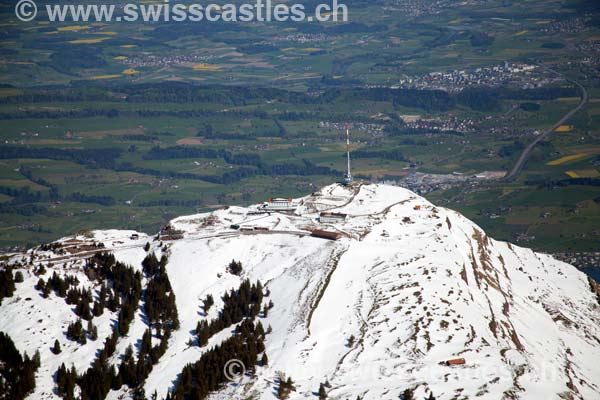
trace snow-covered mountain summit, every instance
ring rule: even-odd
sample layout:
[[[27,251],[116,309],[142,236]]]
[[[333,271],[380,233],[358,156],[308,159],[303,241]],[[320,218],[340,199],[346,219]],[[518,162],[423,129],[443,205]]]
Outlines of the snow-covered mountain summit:
[[[150,253],[169,255],[165,269],[176,304],[179,324],[165,341],[166,348],[141,385],[149,398],[155,391],[160,399],[175,389],[185,367],[234,334],[236,323],[211,335],[204,347],[196,342],[198,322],[216,320],[226,305],[223,295],[246,280],[262,282],[265,303],[272,302],[274,306],[254,319],[268,329],[263,341],[269,365],[244,366],[250,372],[209,395],[216,399],[275,399],[282,373],[293,379],[295,390],[289,394],[291,399],[318,398],[320,383],[330,399],[398,399],[406,389],[414,389],[415,398],[462,399],[600,399],[600,310],[597,289],[578,269],[545,255],[489,238],[478,226],[454,211],[435,206],[410,191],[396,187],[358,184],[348,187],[333,185],[295,201],[296,211],[259,213],[257,207],[231,207],[210,213],[177,218],[157,237],[129,231],[96,231],[86,236],[77,236],[10,258],[25,277],[11,297],[4,298],[0,307],[0,330],[9,334],[20,352],[40,352],[41,365],[36,374],[36,387],[30,399],[58,398],[55,372],[63,364],[81,374],[90,367],[117,322],[118,311],[107,310],[92,319],[99,338],[82,344],[65,338],[68,325],[77,319],[74,305],[53,294],[44,299],[36,285],[40,278],[47,280],[54,274],[76,276],[79,288],[89,288],[96,299],[101,288],[96,275],[84,271],[85,259],[101,251],[109,251],[120,261],[142,271],[142,260]],[[130,343],[138,355],[149,321],[145,296],[152,277],[146,274],[142,279],[142,296],[126,335],[119,335],[114,352],[106,362],[118,369]],[[108,398],[129,398],[133,391],[124,386],[109,391]],[[232,259],[242,262],[241,272],[227,269]],[[215,304],[205,312],[202,303],[211,294]],[[55,355],[51,348],[57,338],[63,351]],[[162,341],[153,331],[152,345]]]

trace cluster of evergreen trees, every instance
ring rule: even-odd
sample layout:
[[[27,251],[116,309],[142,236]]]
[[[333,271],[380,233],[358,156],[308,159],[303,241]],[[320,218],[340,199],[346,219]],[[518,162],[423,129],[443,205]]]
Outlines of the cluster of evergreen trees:
[[[27,119],[65,119],[101,117],[106,117],[110,118],[119,117],[134,117],[155,118],[162,117],[193,118],[197,119],[213,117],[217,116],[222,117],[264,119],[269,119],[267,113],[262,110],[236,110],[218,111],[202,109],[184,110],[163,109],[159,110],[153,110],[145,108],[128,109],[106,108],[87,108],[76,110],[33,110],[29,109],[0,113],[0,121]],[[157,140],[157,136],[133,135],[124,135],[120,138],[124,140],[147,141]],[[239,135],[240,138],[247,138],[252,136],[244,135]],[[136,138],[127,140],[128,136]],[[231,136],[229,135],[218,135],[221,136]]]
[[[251,284],[249,280],[244,280],[237,290],[232,289],[229,293],[225,293],[223,298],[224,305],[217,318],[209,323],[205,319],[198,322],[196,330],[199,346],[205,346],[213,335],[228,327],[241,321],[245,318],[253,320],[260,313],[263,296],[263,289],[262,285],[258,280],[255,284]]]
[[[69,324],[67,330],[67,338],[78,342],[84,346],[87,342],[88,335],[90,340],[94,341],[98,339],[97,327],[93,324],[91,320],[88,321],[87,330],[83,329],[83,325],[81,319],[74,322]],[[55,353],[59,354],[60,350],[60,345],[58,345],[58,349],[55,349]],[[55,342],[55,348],[57,343]]]
[[[158,362],[167,349],[168,341],[171,335],[171,331],[169,327],[165,327],[162,332],[161,339],[158,345],[152,346],[152,333],[151,329],[147,329],[143,336],[140,350],[137,361],[133,358],[133,349],[129,348],[126,353],[122,362],[119,368],[119,380],[121,384],[127,385],[131,388],[139,389],[152,370],[153,366]]]
[[[88,321],[92,319],[92,315],[91,311],[90,304],[93,300],[93,298],[90,288],[84,289],[71,288],[67,294],[66,300],[68,304],[76,304],[75,310],[75,314],[84,319]]]
[[[0,185],[0,193],[12,197],[10,204],[15,205],[19,205],[27,203],[35,203],[49,201],[56,201],[60,200],[77,202],[82,203],[98,204],[106,206],[113,206],[116,202],[112,197],[108,196],[87,195],[79,192],[75,192],[65,196],[61,196],[56,185],[52,185],[40,178],[35,178],[31,173],[25,174],[26,169],[21,168],[21,173],[30,180],[41,185],[50,188],[47,192],[35,191],[31,191],[30,187],[25,187],[17,189]]]
[[[55,271],[46,283],[41,277],[37,282],[36,289],[41,291],[44,298],[47,298],[53,290],[57,296],[65,298],[69,289],[71,285],[75,286],[79,285],[79,280],[75,277],[71,275],[65,275],[64,277],[60,277],[56,271]],[[71,293],[71,300],[73,300],[75,296]],[[72,301],[68,304],[73,304],[77,302]]]
[[[40,185],[50,189],[49,197],[54,199],[54,196],[58,194],[56,186],[50,183],[43,178],[35,177],[31,169],[27,167],[21,166],[19,169],[19,173],[28,179]]]
[[[229,263],[228,268],[228,272],[232,273],[231,274],[239,276],[243,270],[243,267],[241,261],[237,261],[233,260]]]
[[[103,109],[88,109],[74,110],[67,110],[69,111],[61,110],[22,110],[5,113],[0,113],[0,120],[5,120],[36,119],[68,119],[81,118],[104,117],[115,117],[121,114],[118,110],[113,108]],[[133,113],[125,113],[129,115]]]
[[[6,297],[12,297],[15,290],[15,281],[13,275],[12,269],[7,267],[3,267],[0,271],[0,304],[2,303],[2,299]]]
[[[45,207],[32,204],[17,204],[11,201],[11,202],[0,203],[0,214],[15,214],[25,216],[33,216],[47,211],[47,208]]]
[[[90,279],[94,278],[103,283],[97,304],[94,304],[94,314],[101,312],[106,304],[112,311],[119,309],[118,320],[118,331],[121,336],[127,335],[130,323],[134,318],[135,313],[142,295],[141,273],[126,265],[116,260],[113,254],[104,252],[94,255],[87,263],[85,269],[87,274]],[[105,285],[104,282],[110,282],[111,288]],[[105,301],[105,296],[109,297]]]
[[[495,107],[498,99],[535,100],[548,100],[560,97],[571,97],[580,95],[575,87],[550,86],[541,88],[525,89],[505,87],[496,88],[484,87],[485,91],[477,94],[468,90],[480,88],[468,88],[465,95],[452,95],[439,90],[372,88],[329,88],[316,97],[295,91],[270,88],[253,88],[226,86],[199,86],[183,83],[164,82],[159,84],[137,85],[124,85],[112,87],[109,92],[105,88],[79,87],[57,90],[30,90],[18,95],[0,98],[0,104],[19,104],[37,102],[57,102],[106,101],[126,103],[203,103],[207,102],[226,105],[243,105],[255,100],[276,100],[281,103],[294,104],[329,104],[341,98],[348,98],[379,101],[391,101],[396,105],[403,106],[418,107],[428,111],[446,111],[460,104],[469,106],[475,109]],[[112,107],[103,109],[89,109],[62,111],[42,110],[26,110],[0,114],[0,119],[19,118],[67,118],[100,116],[111,117],[126,115],[149,117],[155,116],[202,117],[217,115],[217,111],[205,110],[132,110],[121,107]],[[454,32],[444,29],[426,45],[433,47],[450,43],[461,37]],[[495,39],[484,32],[471,31],[468,36],[473,46],[488,46]],[[268,115],[261,115],[261,110],[243,111],[231,110],[227,112],[218,111],[218,115],[231,115],[243,117],[268,118]],[[344,24],[335,29],[354,29],[352,24]],[[56,154],[62,157],[64,153],[52,153],[52,157]],[[32,157],[9,157],[13,158],[34,158]]]
[[[500,87],[490,87],[480,86],[467,88],[456,95],[456,100],[458,104],[465,105],[477,111],[491,111],[499,109],[501,100],[522,100],[526,101],[545,100],[552,100],[561,97],[576,97],[580,95],[576,87],[545,87],[529,89],[514,89],[506,86]]]
[[[159,261],[154,253],[150,253],[145,258],[142,263],[143,270],[148,279],[147,289],[145,295],[145,310],[151,326],[155,326],[159,325],[166,326],[173,330],[179,328],[178,312],[176,307],[175,296],[173,291],[166,271],[167,258],[164,254]]]
[[[48,297],[52,291],[58,296],[65,298],[66,303],[70,305],[75,305],[74,313],[80,318],[88,321],[88,330],[84,330],[80,320],[70,324],[67,330],[67,337],[71,340],[75,340],[82,344],[86,344],[86,337],[88,334],[91,340],[96,340],[97,336],[97,329],[91,322],[94,316],[98,316],[102,315],[104,308],[107,304],[112,311],[116,311],[119,304],[119,298],[113,295],[105,284],[102,285],[99,295],[98,300],[94,301],[93,295],[90,289],[78,288],[79,282],[76,276],[67,275],[61,278],[55,270],[53,274],[46,283],[41,277],[37,282],[36,289],[40,290],[44,298]],[[107,293],[111,294],[107,300]],[[93,308],[89,305],[93,302]]]
[[[39,148],[7,145],[0,148],[0,159],[14,159],[21,158],[44,159],[48,159],[64,161],[70,161],[78,164],[95,166],[101,168],[110,168],[114,167],[115,160],[122,154],[122,150],[117,148],[80,149]]]
[[[235,154],[225,150],[219,150],[208,148],[196,148],[183,146],[161,147],[155,146],[142,156],[145,160],[151,160],[180,159],[189,158],[203,158],[216,159],[221,158],[229,164],[236,165],[252,165],[257,166],[262,164],[262,160],[258,154],[251,153],[243,154],[245,153]]]
[[[288,399],[291,393],[296,390],[294,383],[291,377],[287,377],[287,380],[284,375],[280,375],[278,379],[279,384],[277,391],[277,398],[283,400]]]
[[[210,294],[209,293],[203,301],[203,309],[205,313],[209,313],[208,312],[214,303],[214,299],[212,295]]]
[[[135,390],[137,394],[143,397],[142,385],[160,358],[166,351],[171,332],[179,327],[175,297],[166,272],[167,257],[163,256],[159,261],[153,253],[147,255],[142,264],[142,268],[149,281],[144,296],[145,301],[144,306],[151,327],[145,331],[142,337],[139,353],[136,360],[132,347],[128,348],[118,369],[108,364],[108,358],[114,353],[119,336],[126,335],[142,295],[141,286],[141,274],[115,260],[112,254],[105,253],[94,256],[86,266],[86,274],[94,279],[108,280],[121,302],[118,322],[111,335],[106,341],[102,350],[92,365],[86,372],[79,376],[74,369],[69,370],[62,364],[57,373],[57,381],[58,391],[63,398],[72,400],[75,383],[80,386],[82,399],[103,399],[111,389],[118,390],[123,384]],[[98,304],[103,307],[103,300],[111,289],[103,284]],[[153,329],[160,340],[159,344],[152,346],[152,333]],[[79,320],[79,330],[84,331]]]
[[[217,390],[224,383],[228,381],[224,373],[224,367],[227,362],[234,359],[241,361],[247,370],[254,370],[257,363],[259,353],[264,352],[264,340],[265,334],[260,323],[255,324],[251,319],[245,319],[238,327],[233,336],[203,354],[199,360],[193,364],[189,364],[183,369],[179,379],[172,393],[167,396],[166,400],[174,400],[203,399],[211,392]]]
[[[72,323],[69,324],[67,328],[67,338],[71,340],[76,340],[80,343],[83,344],[87,343],[85,337],[86,333],[83,329],[82,323],[80,319],[79,318],[76,322]]]
[[[0,362],[4,365],[0,370],[0,398],[4,398],[14,400],[20,400],[24,398],[35,389],[35,373],[40,365],[40,355],[37,351],[31,360],[25,353],[24,358],[18,351],[9,335],[0,331]]]
[[[62,363],[57,372],[57,389],[59,394],[65,399],[70,400],[74,399],[74,389],[76,383],[81,389],[81,399],[85,400],[92,399],[101,399],[105,398],[111,388],[117,389],[121,386],[112,383],[116,380],[117,373],[113,365],[109,367],[107,360],[114,353],[119,335],[116,326],[111,336],[107,338],[102,349],[93,364],[86,372],[79,376],[74,368],[68,370]]]
[[[257,176],[283,176],[287,175],[308,176],[314,175],[333,176],[341,176],[342,173],[331,168],[317,165],[303,158],[302,164],[295,164],[289,163],[268,165],[264,164],[252,168],[246,167],[242,167],[219,176],[213,175],[201,175],[194,173],[187,172],[165,171],[138,166],[128,162],[119,163],[113,170],[123,172],[132,172],[159,177],[164,177],[176,179],[181,179],[200,180],[217,184],[231,184],[246,178]]]
[[[116,200],[109,196],[88,195],[78,192],[74,192],[65,197],[64,196],[64,200],[69,201],[81,203],[86,203],[97,204],[105,206],[112,206],[116,204]]]
[[[142,268],[148,280],[147,287],[144,296],[144,307],[150,326],[144,333],[142,338],[138,356],[136,361],[131,345],[126,351],[124,357],[118,369],[118,373],[114,374],[110,371],[110,383],[113,388],[118,388],[125,385],[135,390],[137,394],[143,397],[142,385],[152,370],[154,365],[158,362],[167,349],[169,339],[172,331],[179,328],[179,323],[174,294],[166,270],[168,259],[164,254],[159,261],[154,253],[149,253],[142,262]],[[159,344],[152,346],[152,329],[160,340]]]
[[[159,261],[153,252],[142,261],[142,268],[149,281],[144,295],[145,303],[145,311],[148,317],[151,327],[144,332],[137,360],[134,356],[133,348],[129,347],[126,351],[118,370],[108,366],[106,362],[107,357],[101,354],[92,367],[76,381],[82,388],[83,397],[92,399],[105,396],[111,388],[116,390],[124,384],[133,389],[143,397],[143,391],[141,386],[160,358],[166,351],[171,332],[179,327],[175,298],[166,271],[167,257],[163,255]],[[115,330],[108,345],[107,355],[112,354],[118,337],[117,330]],[[119,319],[118,330],[122,335],[123,329],[122,322],[128,326],[133,318],[133,313],[131,319]],[[156,330],[156,335],[160,340],[159,344],[152,346],[152,329]],[[112,255],[105,255],[103,263],[112,263],[114,258]],[[101,270],[100,275],[105,275]]]
[[[429,111],[447,111],[455,107],[456,103],[453,97],[446,92],[439,90],[402,89],[398,90],[385,88],[369,88],[367,89],[352,89],[343,93],[347,96],[352,96],[355,98],[362,98],[366,100],[381,101],[391,101],[396,106],[404,106],[417,107]]]
[[[525,181],[525,185],[537,186],[551,190],[558,187],[566,187],[571,185],[575,185],[590,186],[596,187],[600,186],[600,178],[568,178],[564,179],[529,179]],[[597,198],[593,200],[598,203]]]
[[[57,370],[56,378],[57,382],[57,392],[63,399],[68,400],[74,400],[74,390],[76,383],[77,373],[74,366],[69,370],[68,370],[63,363]]]
[[[263,298],[263,288],[261,283],[251,284],[249,280],[244,280],[238,289],[225,293],[223,297],[224,306],[220,312],[218,318],[209,323],[205,321],[199,322],[197,329],[198,340],[201,346],[205,345],[212,335],[236,323],[241,322],[235,329],[233,336],[211,349],[206,351],[196,363],[187,365],[183,370],[173,392],[168,394],[166,400],[203,399],[212,391],[217,390],[224,383],[228,381],[223,368],[227,362],[234,359],[240,360],[248,371],[253,371],[258,363],[259,356],[262,352],[260,359],[260,365],[264,366],[268,365],[268,358],[266,354],[264,342],[266,334],[271,330],[265,331],[260,321],[254,322],[260,311]],[[205,313],[214,303],[213,296],[209,296],[203,301]]]
[[[415,400],[414,391],[413,389],[407,389],[402,393],[401,398],[403,400]],[[435,398],[432,391],[427,399],[428,400],[435,400]]]
[[[104,398],[111,389],[117,390],[123,385],[127,385],[143,398],[143,390],[141,386],[155,365],[166,351],[171,332],[179,326],[174,296],[165,269],[168,260],[164,255],[159,262],[153,253],[145,258],[142,264],[143,270],[149,281],[145,296],[145,310],[152,327],[144,332],[137,360],[134,356],[133,348],[128,348],[119,367],[109,366],[108,359],[114,354],[119,337],[127,334],[142,295],[141,284],[141,273],[117,261],[112,254],[102,253],[93,257],[86,266],[86,272],[89,277],[100,280],[108,280],[121,303],[118,322],[113,329],[112,335],[106,339],[104,346],[90,368],[80,376],[74,369],[69,370],[62,364],[57,373],[58,392],[63,398],[69,400],[74,398],[74,388],[77,383],[81,389],[82,400]],[[152,329],[160,340],[159,344],[152,346]],[[109,293],[111,289],[103,284],[101,292]],[[101,299],[107,296],[100,294]]]
[[[42,192],[39,191],[33,192],[29,186],[24,186],[20,188],[14,188],[6,186],[0,186],[0,194],[4,194],[11,197],[14,204],[31,203],[39,202],[43,199]]]
[[[393,150],[389,150],[381,151],[373,150],[375,151],[359,150],[352,152],[352,157],[357,159],[360,158],[380,158],[388,160],[402,161],[406,161],[405,157],[401,151],[397,149]]]

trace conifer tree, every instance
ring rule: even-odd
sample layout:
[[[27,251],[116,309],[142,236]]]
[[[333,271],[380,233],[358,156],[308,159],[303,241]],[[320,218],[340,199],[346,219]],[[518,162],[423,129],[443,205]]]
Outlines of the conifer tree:
[[[55,354],[59,354],[61,353],[61,349],[60,342],[56,339],[52,348],[52,352]]]
[[[279,399],[288,399],[291,392],[296,390],[293,381],[291,377],[288,377],[287,380],[284,380],[284,376],[280,376],[279,385],[277,393]]]
[[[414,395],[412,390],[411,389],[407,389],[403,392],[402,396],[402,400],[414,400]]]
[[[262,338],[258,338],[258,339],[256,342],[256,351],[257,353],[261,353],[265,351],[265,346],[263,341]]]
[[[203,308],[205,313],[208,313],[209,309],[214,305],[214,299],[212,295],[210,294],[208,294],[206,298],[206,299],[203,300]]]
[[[326,388],[325,390],[325,386],[322,382],[319,387],[318,396],[319,396],[319,400],[325,400],[327,397]]]
[[[97,340],[98,336],[97,327],[93,324],[91,318],[88,322],[87,329],[90,336],[90,339],[93,341]]]
[[[235,260],[231,260],[233,261],[228,265],[228,270],[231,274],[239,276],[242,272],[243,270],[242,263],[240,262],[236,262]]]
[[[81,336],[82,330],[82,323],[80,318],[76,322],[72,323],[70,323],[67,329],[67,337],[71,340],[79,340]]]
[[[265,338],[265,332],[262,324],[259,320],[256,325],[256,332],[257,336],[263,339]]]
[[[50,294],[51,290],[51,286],[48,284],[46,284],[43,289],[42,291],[42,295],[44,298],[48,298]]]
[[[87,342],[87,333],[85,330],[81,330],[80,337],[79,335],[78,341],[81,345],[85,345]]]
[[[32,359],[33,365],[35,369],[39,368],[41,364],[41,358],[39,350],[36,350]]]

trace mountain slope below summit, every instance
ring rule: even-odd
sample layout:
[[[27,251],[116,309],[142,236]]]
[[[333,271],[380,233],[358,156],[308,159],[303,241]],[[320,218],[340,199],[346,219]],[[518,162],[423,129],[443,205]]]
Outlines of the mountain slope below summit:
[[[171,334],[167,349],[144,383],[145,392],[163,397],[174,387],[184,366],[199,359],[203,353],[232,335],[231,327],[218,333],[202,349],[193,343],[197,321],[215,319],[223,306],[222,295],[245,279],[260,280],[274,305],[266,317],[258,317],[263,326],[273,328],[264,341],[270,365],[254,367],[255,372],[211,395],[215,399],[247,398],[275,399],[279,372],[293,378],[296,388],[290,398],[316,398],[320,383],[328,382],[328,398],[397,399],[406,388],[414,389],[418,399],[433,393],[437,399],[471,398],[492,399],[600,399],[600,308],[585,275],[569,265],[542,254],[488,238],[480,228],[456,212],[434,206],[408,190],[382,185],[330,186],[299,200],[296,214],[276,213],[249,216],[252,208],[232,207],[206,214],[177,218],[169,226],[182,237],[162,244],[144,236],[132,240],[131,232],[107,231],[94,233],[94,241],[100,241],[121,260],[138,267],[146,253],[142,248],[146,241],[151,242],[151,251],[169,253],[167,272],[174,292],[181,326]],[[53,355],[47,348],[61,333],[61,327],[74,318],[66,304],[43,299],[32,289],[37,278],[25,267],[26,282],[17,285],[17,294],[1,303],[0,329],[12,335],[19,350],[31,353],[41,346],[42,366],[38,372],[38,387],[32,398],[54,398],[52,376],[60,362],[74,363],[80,371],[91,363],[98,343],[75,346],[68,344],[60,355]],[[127,337],[119,339],[118,354],[140,339],[146,324],[141,305]],[[325,224],[316,222],[320,211],[348,214],[344,222]],[[310,236],[309,231],[316,228],[342,233],[341,240],[332,241]],[[49,332],[39,330],[27,307],[43,309],[51,318],[41,323]],[[240,277],[225,270],[232,259],[240,260],[244,266]],[[201,302],[210,293],[216,303],[205,316]],[[55,253],[36,251],[38,264],[56,258]],[[108,335],[110,320],[97,321],[101,339]],[[108,395],[112,398],[131,396],[125,387]],[[464,358],[464,365],[446,366],[445,360]],[[64,273],[65,266],[55,262],[49,269]],[[79,273],[75,261],[70,257],[71,273]],[[232,224],[240,224],[245,231],[230,230]]]

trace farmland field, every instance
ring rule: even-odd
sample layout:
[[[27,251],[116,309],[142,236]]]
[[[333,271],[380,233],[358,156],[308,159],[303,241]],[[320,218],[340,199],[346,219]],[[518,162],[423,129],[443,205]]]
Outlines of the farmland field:
[[[598,250],[600,219],[600,78],[600,37],[596,2],[579,0],[486,1],[384,2],[348,1],[350,23],[177,24],[111,23],[95,24],[18,22],[9,3],[0,5],[0,139],[0,247],[4,249],[51,241],[78,230],[118,227],[154,232],[172,217],[232,204],[259,203],[272,196],[301,196],[344,177],[345,127],[351,129],[354,174],[365,181],[401,183],[415,173],[474,176],[488,171],[502,177],[528,143],[577,105],[580,96],[573,79],[588,88],[590,103],[535,148],[522,175],[513,183],[498,180],[428,188],[426,196],[439,204],[460,210],[499,239],[515,241],[545,251]]]

